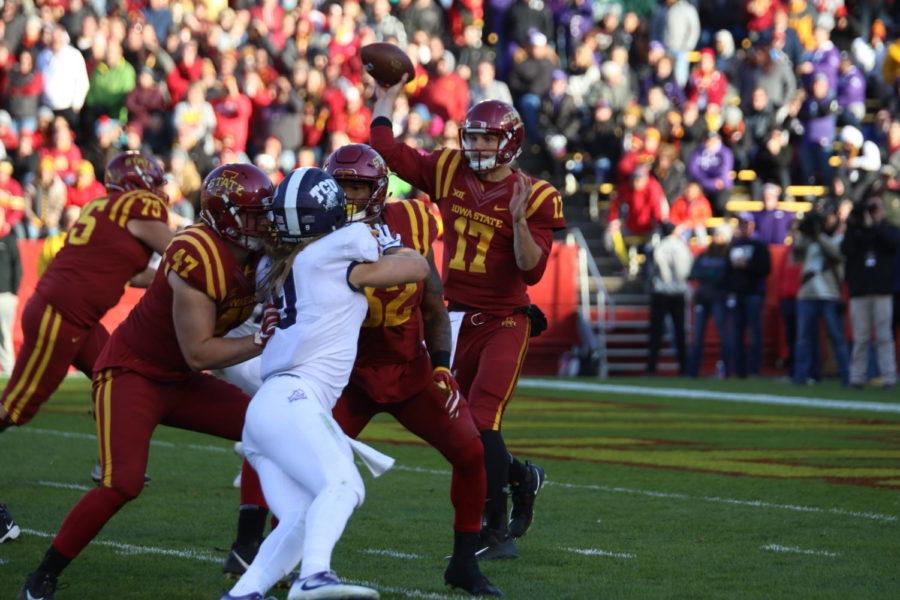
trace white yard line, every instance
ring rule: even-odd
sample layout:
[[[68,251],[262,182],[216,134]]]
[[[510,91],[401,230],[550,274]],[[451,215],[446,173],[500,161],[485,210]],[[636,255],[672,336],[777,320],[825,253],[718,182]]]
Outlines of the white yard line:
[[[762,500],[753,500],[713,496],[697,496],[674,492],[669,492],[592,484],[577,484],[547,480],[544,485],[551,486],[556,486],[569,489],[581,489],[608,493],[638,495],[647,497],[691,501],[699,501],[765,509],[773,509],[804,513],[831,514],[884,522],[895,522],[899,519],[893,515],[870,512],[853,511],[834,507],[822,507],[775,503]],[[428,469],[403,465],[394,465],[394,469],[401,471],[441,475],[450,475],[449,470]]]
[[[180,550],[123,543],[110,540],[96,539],[91,544],[117,549],[119,555],[151,555],[168,556],[218,564],[222,563],[223,557],[210,554],[203,551],[192,549],[184,549]],[[458,596],[440,594],[421,590],[396,587],[384,586],[376,582],[362,581],[351,581],[357,584],[375,588],[382,592],[402,595],[409,598],[417,598],[427,600],[449,600]],[[32,529],[22,529],[23,533],[43,538],[52,538],[56,534]]]
[[[85,491],[92,489],[90,486],[80,484],[59,482],[42,480],[35,482],[41,486],[60,489],[65,489]]]
[[[421,555],[412,553],[406,553],[389,549],[383,549],[367,548],[359,551],[360,553],[370,555],[383,556],[411,560],[425,558]]]
[[[137,555],[141,554],[154,555],[169,556],[194,560],[218,564],[222,563],[223,557],[210,554],[202,551],[191,549],[186,549],[180,550],[130,544],[102,539],[95,539],[92,544],[114,548],[120,552],[129,555]],[[26,529],[22,529],[23,533],[43,538],[53,538],[55,534],[38,530]]]
[[[629,553],[614,552],[600,549],[588,548],[590,549],[568,548],[562,548],[562,550],[573,553],[586,556],[595,556],[616,558],[627,559],[631,559],[637,557],[633,554]]]
[[[829,557],[835,557],[839,556],[839,553],[823,550],[804,549],[798,547],[784,546],[776,544],[768,544],[760,547],[760,549],[773,552],[782,553],[788,553]]]
[[[626,394],[636,396],[651,396],[675,398],[700,399],[727,402],[806,407],[827,409],[900,414],[900,403],[895,403],[801,397],[797,396],[716,391],[711,390],[608,384],[583,381],[562,380],[541,378],[522,378],[518,383],[518,387],[524,389],[540,389],[602,393]]]

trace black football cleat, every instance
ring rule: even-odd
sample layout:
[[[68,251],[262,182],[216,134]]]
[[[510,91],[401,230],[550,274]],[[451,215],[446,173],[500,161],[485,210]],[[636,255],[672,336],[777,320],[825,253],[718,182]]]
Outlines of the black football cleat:
[[[5,505],[0,504],[0,544],[17,539],[21,532],[20,528],[16,523],[10,514]]]
[[[235,542],[232,546],[230,551],[223,564],[223,572],[227,579],[238,579],[246,572],[256,555],[259,549],[259,543],[241,544]]]
[[[486,578],[481,572],[476,561],[470,559],[466,560],[452,559],[444,574],[445,583],[453,588],[461,589],[474,596],[502,597],[503,593]]]
[[[28,575],[25,584],[17,597],[17,600],[53,600],[53,595],[57,587],[57,577],[53,574],[38,571]]]
[[[518,558],[519,554],[516,545],[515,540],[508,535],[507,531],[499,529],[483,529],[481,533],[478,549],[475,553],[476,560],[502,560]]]
[[[525,535],[533,520],[534,514],[534,502],[545,481],[545,473],[543,468],[526,461],[525,465],[526,471],[525,479],[517,485],[512,487],[512,505],[511,518],[509,524],[509,535],[513,538],[519,538]]]

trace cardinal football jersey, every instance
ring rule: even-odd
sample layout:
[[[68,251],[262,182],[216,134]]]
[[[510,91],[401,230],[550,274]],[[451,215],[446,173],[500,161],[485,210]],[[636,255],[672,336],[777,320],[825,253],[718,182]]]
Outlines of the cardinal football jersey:
[[[371,128],[371,145],[383,156],[389,167],[401,177],[428,194],[439,205],[444,229],[443,275],[445,296],[451,303],[479,309],[484,312],[502,315],[529,304],[526,286],[536,284],[542,277],[552,245],[554,231],[565,227],[562,199],[558,191],[545,181],[527,176],[516,171],[502,181],[489,182],[479,179],[459,150],[442,149],[425,156],[395,139],[390,127],[380,124]],[[543,257],[531,271],[522,271],[516,266],[513,242],[513,223],[509,206],[518,173],[525,177],[530,187],[526,207],[526,216],[530,232],[541,249]]]
[[[292,375],[306,379],[315,384],[307,388],[319,396],[315,399],[330,411],[348,381],[356,356],[359,331],[368,309],[367,298],[363,291],[354,289],[348,281],[350,270],[356,263],[377,261],[379,257],[378,243],[367,224],[355,223],[328,234],[308,245],[297,255],[275,302],[281,308],[281,319],[262,355],[261,374],[263,381],[275,375]]]
[[[357,364],[364,366],[407,363],[426,351],[422,343],[424,333],[422,316],[420,308],[425,286],[424,281],[382,289],[365,288],[368,301],[368,311],[360,333]],[[403,200],[386,203],[381,217],[393,233],[399,234],[404,245],[427,256],[431,249],[431,244],[437,235],[437,223],[423,202]]]
[[[127,230],[128,222],[135,219],[168,222],[166,200],[148,191],[134,190],[125,192],[115,192],[104,198],[97,199],[85,205],[79,218],[69,230],[65,244],[38,282],[36,292],[57,309],[66,320],[78,326],[89,327],[98,322],[106,312],[118,303],[129,280],[146,268],[153,251]]]
[[[191,371],[184,358],[177,340],[173,318],[173,292],[168,280],[169,273],[174,272],[190,286],[204,293],[216,304],[215,336],[222,336],[248,319],[256,305],[255,290],[255,260],[243,267],[238,263],[225,241],[206,225],[198,224],[187,228],[175,236],[167,249],[155,278],[141,300],[128,317],[114,332],[98,360],[95,370],[116,367],[124,367],[159,380],[179,380],[188,376]]]

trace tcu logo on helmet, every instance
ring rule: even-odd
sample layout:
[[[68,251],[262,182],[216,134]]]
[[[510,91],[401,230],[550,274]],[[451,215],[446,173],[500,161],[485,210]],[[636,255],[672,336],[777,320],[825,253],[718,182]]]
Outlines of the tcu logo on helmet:
[[[338,195],[341,190],[334,179],[329,178],[321,181],[310,190],[310,195],[323,206],[326,210],[334,208],[338,205]]]

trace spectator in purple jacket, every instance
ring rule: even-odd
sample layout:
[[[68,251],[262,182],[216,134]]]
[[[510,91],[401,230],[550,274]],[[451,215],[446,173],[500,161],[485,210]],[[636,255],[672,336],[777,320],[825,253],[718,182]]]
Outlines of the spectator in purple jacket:
[[[862,72],[854,63],[851,56],[847,52],[842,52],[839,73],[837,93],[838,104],[842,110],[841,118],[842,124],[860,128],[866,111],[865,101],[866,97],[866,81],[865,76]]]
[[[804,183],[813,183],[826,184],[831,182],[831,169],[828,163],[835,134],[838,103],[830,86],[828,76],[824,73],[817,73],[814,78],[811,95],[804,100],[798,115],[803,131],[799,152],[801,175]]]
[[[734,163],[734,158],[731,150],[724,145],[718,132],[714,131],[708,131],[703,145],[696,148],[690,157],[688,165],[688,173],[691,178],[699,182],[710,201],[715,215],[720,216],[724,214],[729,195],[734,183],[732,171]]]
[[[834,18],[829,13],[822,13],[817,18],[814,30],[814,48],[805,54],[797,71],[803,76],[803,80],[807,90],[811,91],[815,77],[820,74],[826,74],[830,90],[837,90],[840,55],[829,36],[834,25]]]
[[[755,224],[755,237],[767,244],[783,244],[794,220],[794,214],[777,208],[781,193],[781,187],[774,183],[768,183],[763,186],[762,194],[763,210],[753,213]]]

